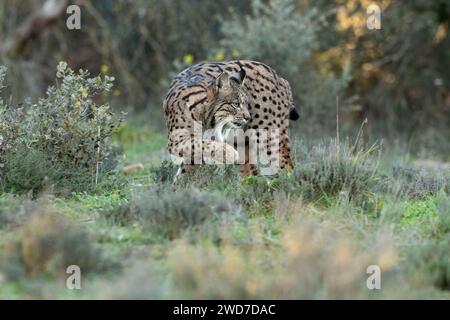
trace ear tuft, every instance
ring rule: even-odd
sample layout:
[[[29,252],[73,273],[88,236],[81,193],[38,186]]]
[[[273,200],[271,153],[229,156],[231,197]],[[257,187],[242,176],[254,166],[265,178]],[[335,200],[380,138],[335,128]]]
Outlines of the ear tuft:
[[[234,73],[232,74],[231,79],[238,83],[238,84],[242,84],[245,78],[246,74],[245,70],[241,67],[240,68],[239,72]]]
[[[241,85],[244,80],[246,76],[246,72],[245,71],[242,67],[241,65],[239,73],[240,77],[240,81]]]

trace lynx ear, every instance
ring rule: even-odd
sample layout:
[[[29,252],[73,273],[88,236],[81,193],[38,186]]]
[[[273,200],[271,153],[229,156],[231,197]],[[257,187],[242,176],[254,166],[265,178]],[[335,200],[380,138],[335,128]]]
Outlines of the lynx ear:
[[[239,84],[242,85],[244,80],[246,76],[246,74],[245,70],[241,67],[240,66],[240,71],[232,74],[230,78]]]
[[[230,75],[227,71],[223,72],[216,78],[216,86],[218,90],[218,91],[223,90],[227,90],[231,88],[230,79]]]
[[[207,91],[207,95],[208,101],[212,101],[216,95],[225,96],[229,94],[234,90],[231,83],[232,81],[240,85],[242,85],[244,79],[246,74],[242,67],[239,72],[229,73],[226,71],[222,72],[215,80],[213,83],[208,86]]]
[[[216,96],[224,96],[228,94],[232,91],[232,87],[230,81],[230,75],[226,72],[222,72],[207,88],[207,98],[209,102],[212,102]]]

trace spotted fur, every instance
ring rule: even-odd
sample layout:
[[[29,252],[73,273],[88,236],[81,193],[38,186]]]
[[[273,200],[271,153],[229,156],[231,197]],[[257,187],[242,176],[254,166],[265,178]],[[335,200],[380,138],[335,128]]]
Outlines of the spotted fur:
[[[279,129],[279,162],[280,168],[292,168],[294,164],[291,155],[288,133],[289,120],[295,120],[299,117],[294,107],[291,90],[288,81],[279,76],[271,67],[259,62],[243,60],[236,61],[203,63],[192,66],[177,75],[170,86],[164,102],[165,117],[169,135],[168,146],[169,153],[183,158],[183,172],[192,166],[186,154],[193,156],[196,151],[211,152],[213,159],[217,153],[217,149],[226,160],[243,156],[237,153],[235,146],[227,142],[223,133],[235,128],[252,129]],[[201,123],[203,128],[215,130],[218,134],[212,139],[197,139],[194,130],[194,122]],[[246,162],[238,166],[242,176],[259,174],[256,166],[248,163],[248,149],[246,149]],[[275,143],[269,136],[267,141],[268,145]],[[259,133],[255,138],[259,144]],[[183,134],[172,134],[179,131]],[[267,154],[272,154],[270,149]]]

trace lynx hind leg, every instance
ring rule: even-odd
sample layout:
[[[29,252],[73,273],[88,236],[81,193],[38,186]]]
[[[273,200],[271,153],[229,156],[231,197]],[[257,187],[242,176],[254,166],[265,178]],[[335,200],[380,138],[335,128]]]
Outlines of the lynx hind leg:
[[[291,171],[294,167],[294,162],[292,156],[290,143],[287,134],[283,134],[280,138],[280,168],[283,169],[285,168]]]
[[[261,150],[264,154],[264,164],[259,164],[259,170],[260,174],[267,176],[275,176],[279,174],[280,170],[286,169],[290,171],[294,168],[294,162],[291,153],[291,149],[288,135],[285,133],[280,134],[282,135],[268,133],[268,135],[260,140],[261,144]]]

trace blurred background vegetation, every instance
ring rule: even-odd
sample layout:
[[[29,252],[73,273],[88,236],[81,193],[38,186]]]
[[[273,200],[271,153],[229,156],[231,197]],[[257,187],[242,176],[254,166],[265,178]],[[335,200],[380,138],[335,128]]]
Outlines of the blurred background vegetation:
[[[429,1],[423,0],[402,1],[394,0],[375,1],[381,8],[381,30],[369,30],[366,26],[368,0],[338,0],[328,1],[292,0],[252,1],[222,0],[164,0],[156,1],[134,0],[74,1],[82,6],[81,30],[68,30],[65,24],[67,1],[40,0],[6,1],[0,2],[0,64],[8,67],[7,87],[2,94],[3,98],[18,106],[27,97],[38,97],[53,83],[55,68],[59,61],[67,61],[72,70],[87,69],[93,74],[110,74],[116,77],[115,88],[109,93],[113,108],[135,112],[144,112],[146,120],[156,123],[163,129],[162,101],[171,78],[185,67],[206,60],[255,59],[269,64],[290,81],[301,116],[300,122],[295,124],[293,130],[304,137],[319,137],[336,134],[336,112],[338,103],[341,131],[355,133],[365,118],[364,137],[371,140],[384,140],[417,155],[448,157],[450,138],[450,43],[448,34],[450,5],[446,0]]]

